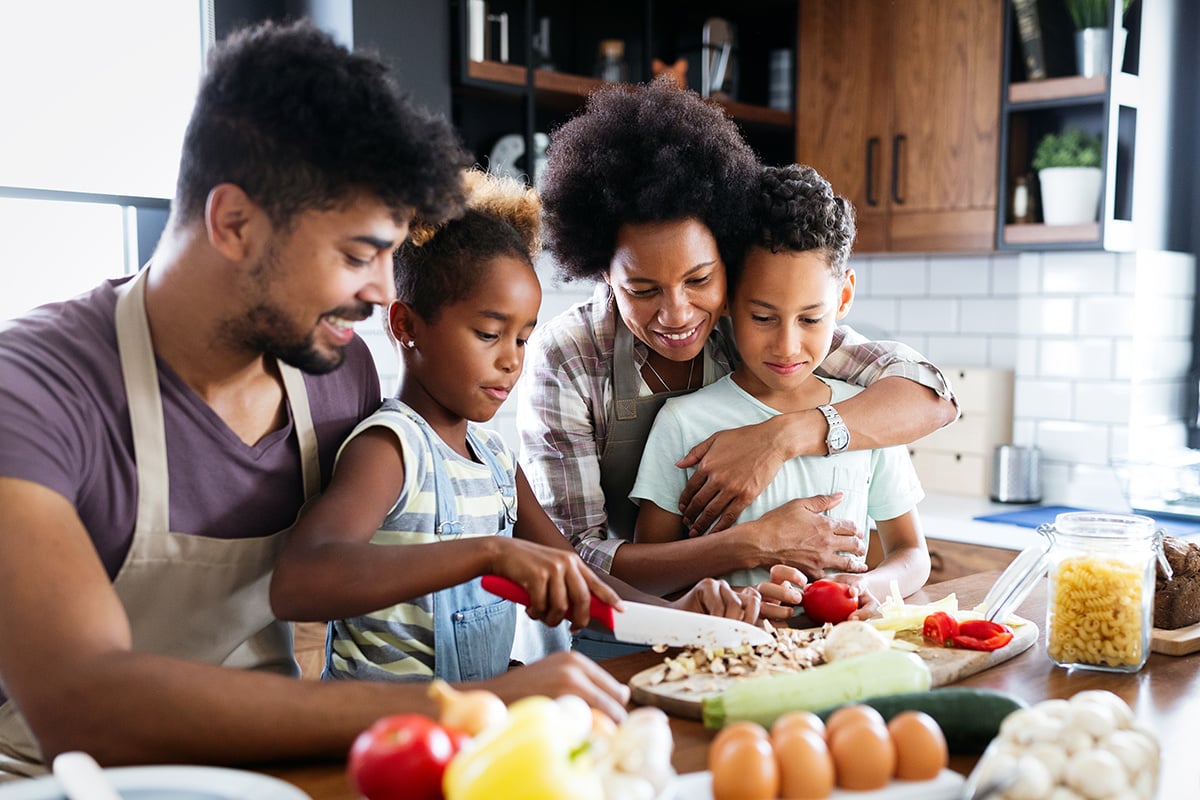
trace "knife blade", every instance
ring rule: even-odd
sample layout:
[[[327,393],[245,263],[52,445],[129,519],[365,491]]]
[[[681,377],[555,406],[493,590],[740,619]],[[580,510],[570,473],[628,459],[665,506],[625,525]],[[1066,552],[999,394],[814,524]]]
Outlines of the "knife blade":
[[[763,629],[745,622],[662,606],[623,601],[624,611],[619,611],[592,595],[590,613],[591,618],[610,631],[617,640],[631,643],[680,647],[694,645],[712,647],[735,647],[742,644],[759,645],[775,643],[775,637]],[[482,579],[483,588],[505,599],[524,605],[529,605],[529,595],[520,585],[508,579],[494,575],[484,575]]]

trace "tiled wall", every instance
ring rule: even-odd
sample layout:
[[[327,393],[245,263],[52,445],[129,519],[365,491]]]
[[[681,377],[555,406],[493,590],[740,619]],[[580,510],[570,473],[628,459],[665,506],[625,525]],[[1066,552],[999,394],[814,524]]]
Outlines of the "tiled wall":
[[[1014,442],[1036,445],[1042,451],[1044,495],[1048,501],[1073,502],[1090,487],[1121,485],[1123,463],[1161,458],[1184,447],[1184,380],[1191,360],[1195,257],[1176,253],[1047,252],[968,257],[865,257],[854,260],[859,278],[858,298],[846,320],[870,333],[900,339],[918,348],[939,365],[1013,368],[1015,375]]]
[[[967,256],[858,257],[852,260],[858,276],[858,293],[847,322],[869,336],[898,339],[914,346],[940,365],[1013,368],[1015,375],[1014,442],[1037,445],[1042,451],[1044,494],[1048,502],[1071,502],[1082,487],[1110,487],[1114,474],[1111,463],[1156,458],[1184,447],[1184,379],[1191,360],[1195,259],[1189,255],[1161,252],[1124,253],[1056,252]],[[548,262],[538,265],[544,289],[543,320],[590,294],[590,285],[558,285]],[[385,394],[395,388],[397,359],[379,328],[378,315],[359,330],[372,345]],[[516,445],[515,411],[510,400],[492,423]]]

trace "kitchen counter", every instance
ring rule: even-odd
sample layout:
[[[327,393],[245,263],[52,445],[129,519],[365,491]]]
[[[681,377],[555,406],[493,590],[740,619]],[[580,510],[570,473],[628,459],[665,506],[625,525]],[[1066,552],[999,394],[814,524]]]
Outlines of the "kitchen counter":
[[[929,493],[917,507],[922,527],[927,538],[944,540],[1016,550],[1044,541],[1035,529],[1009,524],[980,521],[973,518],[983,515],[997,514],[1031,508],[1037,504],[1025,505],[995,503],[984,497]]]
[[[1084,689],[1104,689],[1114,692],[1132,706],[1138,723],[1156,733],[1163,748],[1159,798],[1170,800],[1200,796],[1200,766],[1194,754],[1194,722],[1200,715],[1200,655],[1177,657],[1152,654],[1141,672],[1130,674],[1056,668],[1046,655],[1044,623],[1046,599],[1044,581],[1017,610],[1021,615],[1036,622],[1041,630],[1037,644],[1011,660],[954,684],[1003,690],[1033,703],[1047,698],[1067,698]],[[346,782],[342,763],[270,768],[263,771],[289,781],[307,792],[315,800],[356,800]],[[675,740],[674,766],[681,774],[705,769],[707,749],[712,736],[699,722],[672,718],[671,725]],[[964,607],[978,603],[999,574],[981,573],[925,587],[909,600],[914,603],[930,603],[954,591]],[[601,662],[610,673],[624,681],[662,658],[647,652]],[[952,756],[950,767],[965,775],[974,767],[976,756]]]

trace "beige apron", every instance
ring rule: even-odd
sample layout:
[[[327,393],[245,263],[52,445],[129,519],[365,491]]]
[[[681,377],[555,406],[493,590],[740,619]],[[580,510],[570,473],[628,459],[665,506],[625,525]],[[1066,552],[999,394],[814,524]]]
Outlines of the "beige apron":
[[[239,668],[270,670],[294,676],[300,674],[293,655],[291,626],[272,616],[268,595],[271,572],[285,532],[251,539],[219,539],[169,531],[169,499],[165,434],[157,368],[144,307],[145,271],[117,289],[116,331],[132,429],[138,484],[137,517],[131,547],[112,585],[124,605],[132,630],[132,650]],[[296,368],[278,364],[300,447],[305,498],[311,498],[319,492],[320,472],[316,440],[302,375]],[[11,701],[0,707],[0,783],[7,773],[26,776],[46,773],[38,745]]]

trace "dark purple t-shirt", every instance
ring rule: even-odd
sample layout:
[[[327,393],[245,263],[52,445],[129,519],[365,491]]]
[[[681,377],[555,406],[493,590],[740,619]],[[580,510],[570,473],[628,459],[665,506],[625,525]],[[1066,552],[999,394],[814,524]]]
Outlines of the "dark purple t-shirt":
[[[19,320],[0,324],[0,475],[35,481],[63,495],[75,506],[111,578],[115,576],[131,543],[136,513],[137,484],[130,423],[114,328],[117,279],[73,299],[40,307]],[[285,425],[252,446],[246,445],[161,359],[158,364],[165,423],[170,483],[170,523],[172,531],[224,538],[250,538],[271,534],[292,524],[304,500],[298,449],[290,411]],[[328,483],[337,449],[357,422],[379,408],[381,396],[377,372],[366,344],[356,337],[342,366],[327,375],[304,375],[317,437],[324,485]],[[18,531],[0,531],[0,535],[24,535]]]

